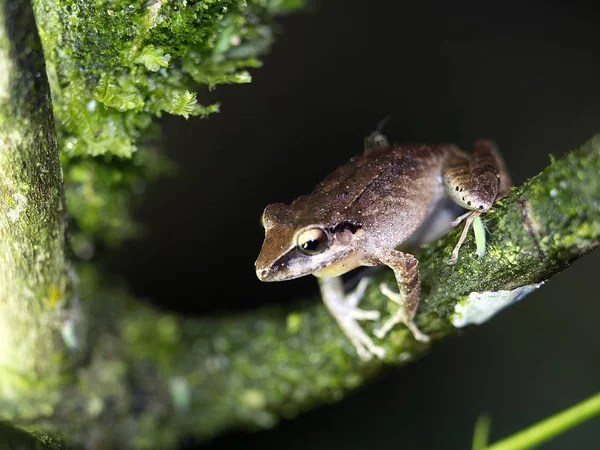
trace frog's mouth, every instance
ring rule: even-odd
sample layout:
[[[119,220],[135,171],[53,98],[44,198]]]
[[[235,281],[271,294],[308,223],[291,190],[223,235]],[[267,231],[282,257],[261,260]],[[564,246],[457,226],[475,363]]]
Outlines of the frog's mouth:
[[[257,277],[262,281],[267,282],[283,281],[290,280],[311,274],[313,272],[312,265],[309,259],[311,257],[303,254],[296,248],[292,248],[275,262],[271,264],[264,266],[260,263],[260,256],[255,265]]]
[[[274,263],[267,266],[261,266],[259,257],[256,264],[256,272],[257,276],[261,281],[270,282],[291,280],[312,274],[319,277],[330,277],[340,275],[360,265],[353,263],[348,256],[352,251],[346,250],[335,256],[335,263],[331,265],[331,256],[327,251],[322,254],[309,256],[300,251],[298,248],[293,248]]]

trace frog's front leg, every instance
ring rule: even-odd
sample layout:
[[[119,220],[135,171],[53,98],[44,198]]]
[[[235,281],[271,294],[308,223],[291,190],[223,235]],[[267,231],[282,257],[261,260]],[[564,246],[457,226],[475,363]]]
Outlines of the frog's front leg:
[[[415,338],[422,342],[429,342],[429,337],[420,331],[414,322],[414,318],[418,308],[420,293],[420,282],[418,268],[418,261],[413,255],[392,249],[382,248],[374,251],[369,258],[371,264],[381,264],[386,265],[393,269],[399,289],[398,293],[394,292],[385,284],[380,284],[380,289],[382,294],[398,305],[398,309],[382,326],[374,332],[375,336],[381,339],[398,323],[403,323],[412,333]]]
[[[385,350],[381,347],[375,345],[371,338],[366,334],[358,322],[358,320],[378,320],[380,315],[378,311],[366,311],[356,307],[364,295],[369,279],[363,278],[355,290],[347,295],[345,295],[341,277],[322,278],[318,277],[319,284],[322,298],[326,307],[335,319],[343,333],[351,342],[362,360],[370,360],[374,354],[379,358],[383,358],[385,354]]]
[[[475,142],[475,150],[472,158],[462,153],[456,152],[449,157],[443,169],[443,178],[447,194],[457,203],[470,211],[452,222],[453,227],[457,225],[466,218],[465,226],[448,262],[450,264],[456,263],[459,251],[466,238],[468,231],[476,217],[490,209],[495,201],[508,193],[511,183],[502,159],[494,143],[488,140],[480,140]]]

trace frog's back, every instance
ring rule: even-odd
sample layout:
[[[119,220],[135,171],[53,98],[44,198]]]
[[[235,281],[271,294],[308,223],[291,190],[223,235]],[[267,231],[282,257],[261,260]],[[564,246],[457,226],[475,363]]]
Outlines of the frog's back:
[[[447,155],[458,150],[455,146],[445,144],[439,145],[425,145],[418,144],[368,150],[363,155],[353,158],[347,163],[341,166],[322,181],[311,194],[297,199],[292,205],[298,224],[307,225],[319,223],[330,227],[344,221],[351,222],[374,231],[387,241],[401,241],[394,244],[400,243],[410,236],[430,211],[432,205],[443,196],[443,186],[441,182],[441,170]]]

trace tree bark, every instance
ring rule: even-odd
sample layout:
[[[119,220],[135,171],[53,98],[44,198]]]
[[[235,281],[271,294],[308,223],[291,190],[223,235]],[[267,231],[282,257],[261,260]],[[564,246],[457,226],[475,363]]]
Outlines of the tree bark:
[[[33,418],[58,401],[57,382],[69,369],[82,349],[83,342],[75,340],[82,325],[71,269],[66,256],[65,227],[65,210],[62,195],[61,173],[53,120],[52,107],[42,51],[31,7],[27,1],[0,0],[0,409],[3,417]]]

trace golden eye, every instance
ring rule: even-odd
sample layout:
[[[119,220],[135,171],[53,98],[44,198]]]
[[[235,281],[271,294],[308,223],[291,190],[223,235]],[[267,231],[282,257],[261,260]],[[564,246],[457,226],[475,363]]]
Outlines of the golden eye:
[[[297,243],[298,246],[305,254],[314,255],[322,252],[329,247],[329,236],[327,232],[320,228],[312,228],[304,231],[298,236]]]

